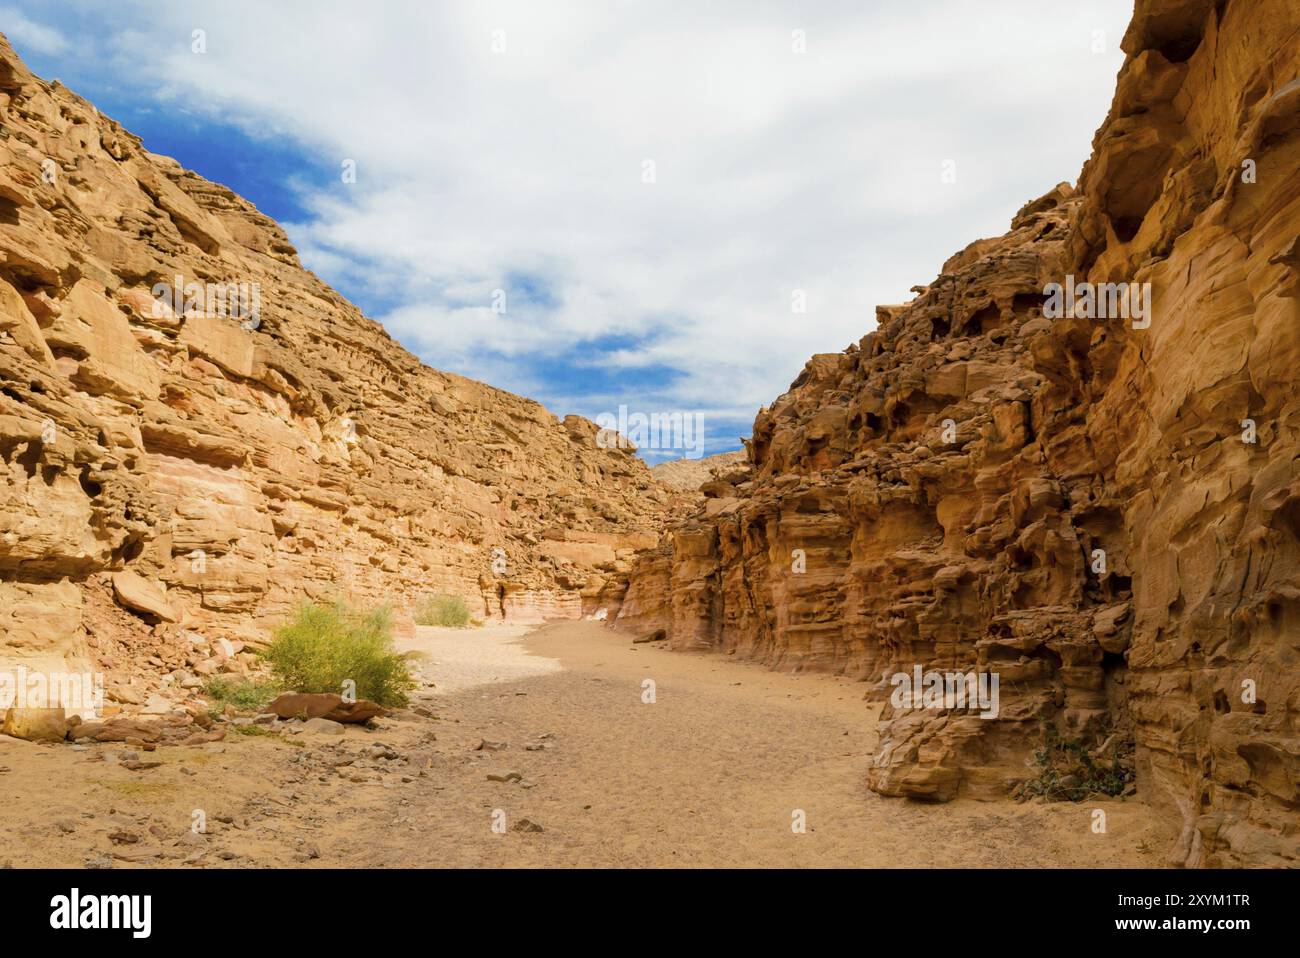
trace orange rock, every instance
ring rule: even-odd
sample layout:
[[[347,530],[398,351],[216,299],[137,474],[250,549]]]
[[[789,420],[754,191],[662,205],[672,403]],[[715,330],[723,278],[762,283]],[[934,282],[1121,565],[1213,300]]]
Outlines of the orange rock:
[[[374,717],[387,714],[387,710],[375,703],[364,699],[347,702],[340,695],[332,693],[291,693],[283,693],[265,707],[265,711],[283,718],[322,718],[341,723],[363,723]]]
[[[0,727],[0,733],[17,738],[33,741],[61,742],[65,739],[68,728],[68,721],[63,708],[22,708],[14,707],[6,710],[3,723]]]

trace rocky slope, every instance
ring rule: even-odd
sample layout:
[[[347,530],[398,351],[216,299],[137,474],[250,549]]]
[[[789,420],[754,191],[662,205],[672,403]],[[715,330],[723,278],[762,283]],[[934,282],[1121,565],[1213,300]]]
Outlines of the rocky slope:
[[[634,549],[654,544],[673,497],[630,450],[597,446],[595,425],[576,416],[560,421],[536,402],[424,366],[301,264],[281,228],[232,192],[143,149],[139,140],[74,93],[32,75],[0,37],[0,452],[6,478],[0,500],[0,669],[107,670],[110,698],[137,703],[170,671],[238,668],[251,645],[300,598],[339,593],[406,606],[421,592],[450,592],[466,597],[477,616],[528,619],[590,615],[616,595]]]
[[[1171,862],[1189,865],[1300,865],[1300,316],[1300,79],[1300,8],[1287,0],[1138,0],[1113,105],[1075,189],[1064,184],[1020,210],[1006,236],[972,243],[908,304],[879,308],[877,329],[842,354],[816,355],[787,392],[755,419],[748,473],[712,487],[701,512],[672,531],[671,543],[640,558],[617,624],[638,631],[665,629],[676,648],[733,650],[783,668],[814,668],[860,675],[884,701],[881,741],[867,783],[884,794],[935,800],[1023,791],[1047,728],[1136,779],[1137,792],[1182,825]],[[997,673],[1002,686],[999,716],[895,702],[887,679],[917,668]],[[1150,322],[1076,303],[1056,315],[1048,287],[1084,282],[1150,284]]]
[[[651,475],[662,484],[686,492],[697,492],[706,483],[714,480],[732,471],[738,467],[743,468],[748,458],[743,451],[718,454],[695,460],[683,459],[661,462],[650,468]]]

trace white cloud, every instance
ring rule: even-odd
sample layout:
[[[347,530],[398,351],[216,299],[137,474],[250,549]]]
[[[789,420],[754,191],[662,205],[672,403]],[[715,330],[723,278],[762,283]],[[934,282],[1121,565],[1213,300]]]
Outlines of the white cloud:
[[[263,3],[250,0],[158,6],[138,0],[114,7],[116,61],[163,103],[238,123],[256,136],[290,137],[328,169],[354,158],[359,180],[303,186],[312,221],[288,225],[309,267],[393,307],[378,319],[430,364],[469,372],[550,403],[575,402],[584,413],[610,407],[609,374],[630,376],[626,401],[635,408],[709,408],[742,421],[785,389],[811,353],[838,350],[871,329],[876,303],[905,301],[910,285],[931,281],[945,258],[975,238],[1001,233],[1021,203],[1076,175],[1110,100],[1131,0],[1058,5],[1025,0],[983,5],[953,0],[891,4],[515,2]],[[542,367],[547,358],[604,372],[589,390]],[[677,372],[657,386],[630,374],[663,365]],[[190,53],[191,30],[207,30],[207,54]],[[806,290],[808,313],[790,312],[794,289]],[[496,288],[508,290],[508,312],[490,311]],[[945,159],[957,162],[957,183],[939,182]],[[795,29],[806,31],[807,53],[791,51]],[[1105,30],[1107,52],[1093,54],[1094,30]],[[656,183],[641,182],[646,159],[655,161]],[[505,52],[492,52],[495,30],[504,31]],[[520,277],[535,286],[533,298],[520,292]]]
[[[19,11],[7,6],[0,8],[0,29],[17,47],[20,53],[27,49],[43,54],[52,55],[61,53],[68,49],[68,42],[59,31],[31,20]]]

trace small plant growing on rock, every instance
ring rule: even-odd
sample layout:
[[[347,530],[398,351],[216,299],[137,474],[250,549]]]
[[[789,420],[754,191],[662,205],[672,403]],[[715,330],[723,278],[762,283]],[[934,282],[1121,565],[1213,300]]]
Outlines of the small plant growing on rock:
[[[203,694],[207,699],[221,706],[228,705],[239,711],[260,711],[283,690],[277,683],[270,681],[253,681],[245,679],[235,679],[228,676],[213,676],[204,687]]]
[[[460,596],[444,595],[426,596],[417,603],[413,615],[415,623],[420,626],[465,627],[470,624],[470,612],[464,600]]]
[[[307,601],[298,606],[289,620],[276,631],[273,641],[262,654],[282,688],[309,693],[340,693],[349,681],[354,684],[356,698],[370,700],[387,707],[402,707],[408,703],[408,691],[415,687],[406,659],[393,649],[393,615],[390,607],[357,608],[341,600],[323,604]]]
[[[1043,745],[1033,753],[1038,775],[1022,784],[1017,793],[1017,798],[1024,799],[1040,795],[1051,801],[1083,801],[1089,794],[1098,793],[1113,796],[1120,795],[1134,776],[1131,765],[1121,760],[1121,748],[1115,747],[1109,765],[1099,762],[1081,740],[1064,738],[1054,726],[1047,725]]]

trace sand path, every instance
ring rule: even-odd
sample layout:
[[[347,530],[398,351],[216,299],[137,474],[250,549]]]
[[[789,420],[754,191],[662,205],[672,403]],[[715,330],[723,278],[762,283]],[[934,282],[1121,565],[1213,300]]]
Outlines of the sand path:
[[[874,707],[863,701],[863,685],[838,677],[781,674],[723,656],[685,654],[637,644],[594,623],[561,623],[527,633],[517,626],[462,630],[422,629],[404,647],[421,654],[421,669],[438,687],[419,696],[421,715],[409,711],[384,721],[378,731],[351,729],[340,737],[231,735],[225,743],[193,749],[159,749],[162,768],[130,772],[112,761],[120,746],[37,746],[0,738],[0,761],[1,847],[27,849],[9,857],[13,864],[79,865],[87,861],[157,865],[434,866],[1159,866],[1173,835],[1137,801],[1040,806],[962,801],[933,806],[879,797],[864,787],[865,769],[875,741]],[[201,840],[187,834],[195,807],[221,818]],[[1107,833],[1093,834],[1091,812],[1097,806],[1107,811]],[[403,757],[390,763],[367,753],[379,741]],[[494,771],[518,771],[524,781],[488,781]],[[109,837],[125,830],[140,836],[126,845]],[[483,739],[506,743],[498,752],[476,748]],[[806,832],[792,831],[795,810],[803,811]],[[541,826],[541,833],[518,830],[521,818]],[[654,702],[646,702],[646,679],[654,681]]]

